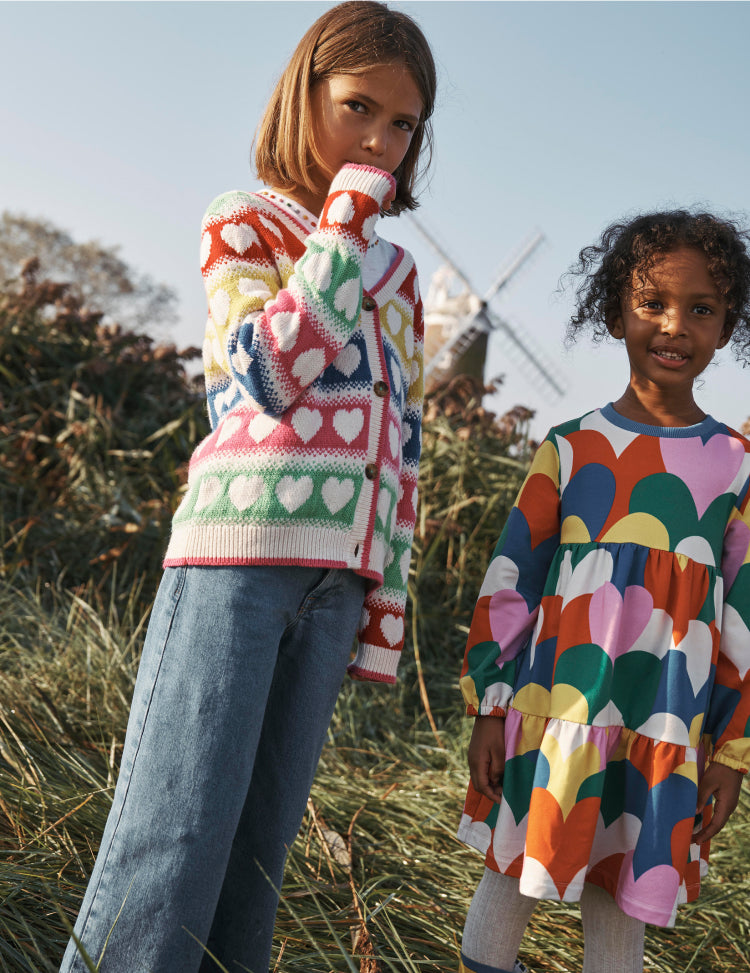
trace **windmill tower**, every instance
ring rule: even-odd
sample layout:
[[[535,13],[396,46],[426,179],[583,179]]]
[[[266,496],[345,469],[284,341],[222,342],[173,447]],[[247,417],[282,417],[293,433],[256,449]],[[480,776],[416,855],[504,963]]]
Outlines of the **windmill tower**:
[[[467,374],[483,383],[488,341],[491,333],[497,332],[501,335],[509,357],[533,384],[549,399],[565,394],[564,384],[552,361],[536,346],[529,335],[523,335],[492,309],[490,303],[528,261],[545,238],[541,233],[534,235],[503,267],[486,293],[480,296],[464,273],[419,222],[412,216],[412,222],[443,262],[432,278],[425,301],[425,386],[428,391],[440,383],[458,374]]]

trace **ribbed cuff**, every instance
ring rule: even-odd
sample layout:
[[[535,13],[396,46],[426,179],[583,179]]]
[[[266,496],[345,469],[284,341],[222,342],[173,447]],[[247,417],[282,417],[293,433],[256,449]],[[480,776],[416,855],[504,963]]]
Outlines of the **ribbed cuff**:
[[[396,191],[396,182],[393,176],[383,170],[370,166],[348,164],[343,167],[334,178],[329,189],[329,197],[336,192],[351,190],[371,196],[377,202],[379,210],[388,199],[392,199]]]
[[[396,673],[401,654],[400,650],[387,649],[367,643],[360,643],[355,659],[348,667],[348,672],[368,681],[392,683],[396,683]]]

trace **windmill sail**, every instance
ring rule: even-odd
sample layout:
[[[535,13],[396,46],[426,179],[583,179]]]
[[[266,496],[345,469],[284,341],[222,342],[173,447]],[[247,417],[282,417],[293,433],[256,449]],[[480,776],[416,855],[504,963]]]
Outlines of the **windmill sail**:
[[[511,359],[519,368],[548,399],[565,394],[564,383],[553,362],[521,328],[513,326],[491,309],[490,303],[528,261],[543,241],[543,234],[537,234],[522,247],[499,273],[485,295],[480,298],[467,277],[419,222],[411,216],[415,226],[444,262],[433,276],[425,302],[425,382],[428,387],[456,374],[470,374],[483,382],[488,338],[491,333],[498,331]],[[462,286],[456,291],[456,283]]]

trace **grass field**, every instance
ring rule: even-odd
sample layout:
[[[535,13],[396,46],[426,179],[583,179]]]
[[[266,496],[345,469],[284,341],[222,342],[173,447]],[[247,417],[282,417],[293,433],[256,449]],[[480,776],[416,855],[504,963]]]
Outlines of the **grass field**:
[[[185,383],[181,354],[156,350],[141,336],[98,328],[97,319],[58,302],[59,293],[27,276],[24,289],[0,300],[0,667],[0,973],[54,973],[85,889],[113,792],[130,699],[149,606],[159,574],[158,564],[189,450],[206,426],[203,405]],[[481,390],[466,388],[427,401],[405,655],[397,687],[345,683],[301,832],[291,853],[282,895],[274,955],[275,973],[362,973],[455,971],[464,915],[482,869],[480,858],[454,838],[466,785],[465,752],[471,725],[462,717],[457,679],[467,623],[490,554],[526,467],[530,448],[522,428],[529,412],[517,408],[497,422],[480,408]],[[737,813],[712,848],[712,873],[698,904],[683,909],[675,931],[648,929],[646,970],[664,973],[732,973],[750,968],[750,793],[745,791]],[[582,944],[577,908],[545,902],[533,918],[521,955],[533,973],[581,970]]]
[[[342,971],[444,971],[457,969],[457,951],[465,910],[482,868],[480,858],[454,838],[465,782],[464,753],[470,726],[457,714],[433,713],[438,739],[424,710],[393,709],[394,692],[382,687],[348,683],[342,693],[301,833],[290,857],[278,923],[275,968],[279,973]],[[0,721],[0,898],[0,969],[14,972],[55,970],[67,936],[63,919],[74,920],[110,801],[135,667],[138,624],[131,616],[105,618],[74,596],[60,597],[52,607],[7,585],[0,589],[0,611],[17,622],[3,631],[0,655],[4,675]],[[747,863],[750,846],[750,795],[744,792],[742,806],[712,851],[712,875],[698,904],[683,909],[675,931],[648,929],[646,969],[668,973],[712,973],[749,968],[750,893]],[[576,907],[544,902],[537,910],[521,953],[533,973],[581,970],[582,942]]]

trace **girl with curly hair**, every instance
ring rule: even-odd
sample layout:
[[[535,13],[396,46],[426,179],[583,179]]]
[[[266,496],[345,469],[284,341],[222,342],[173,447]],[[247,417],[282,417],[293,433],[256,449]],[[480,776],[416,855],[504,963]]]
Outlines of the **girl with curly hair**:
[[[572,273],[579,282],[569,336],[586,328],[623,342],[631,366],[628,387],[615,401],[552,429],[539,449],[492,557],[473,617],[460,681],[468,713],[476,718],[468,755],[471,779],[458,835],[485,854],[485,871],[469,910],[461,949],[464,973],[498,973],[521,968],[516,952],[538,899],[580,901],[585,940],[584,973],[637,973],[643,966],[645,923],[673,926],[678,904],[695,900],[707,870],[710,840],[721,830],[738,803],[742,778],[750,765],[750,441],[701,410],[694,397],[694,382],[730,341],[741,361],[750,359],[750,261],[747,231],[710,214],[678,211],[644,215],[609,227],[596,245],[583,249]]]

